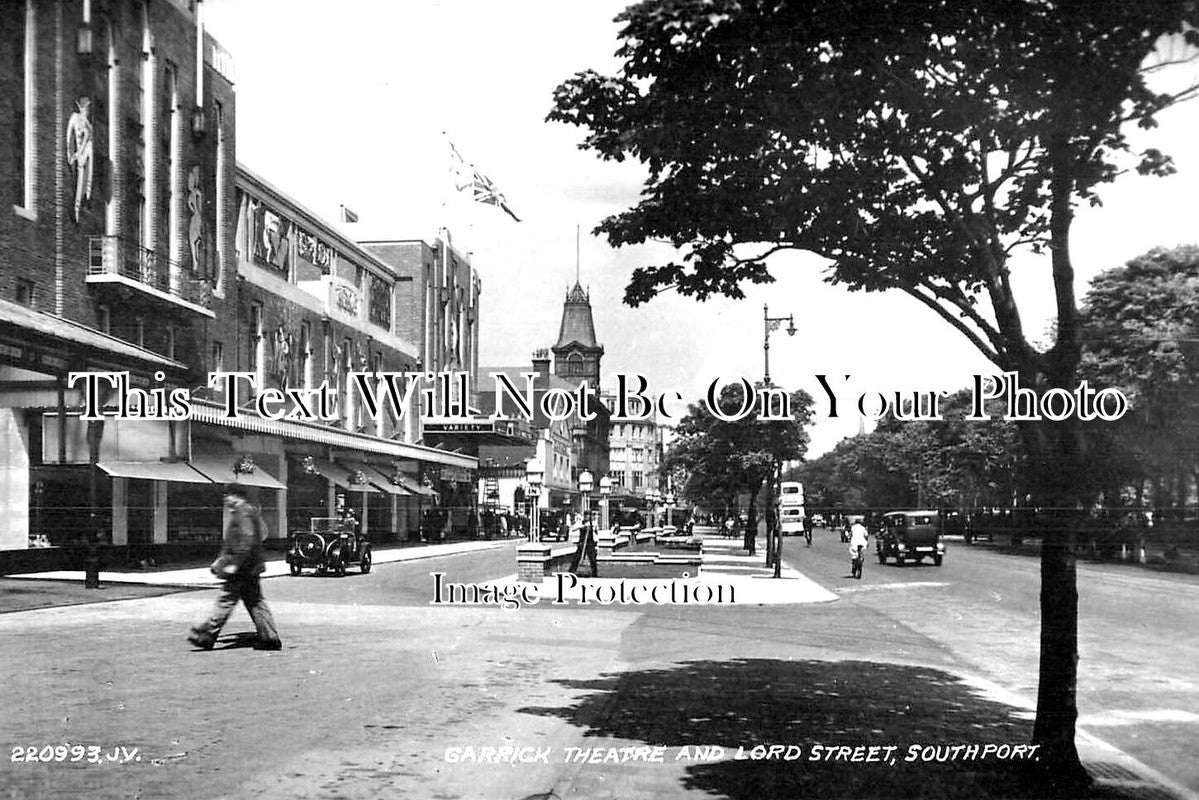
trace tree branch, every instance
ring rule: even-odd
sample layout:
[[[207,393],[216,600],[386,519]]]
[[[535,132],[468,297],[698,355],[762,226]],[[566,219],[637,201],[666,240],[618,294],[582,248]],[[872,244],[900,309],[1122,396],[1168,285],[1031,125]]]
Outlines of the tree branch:
[[[984,356],[1001,368],[1007,369],[1007,358],[994,348],[975,331],[965,324],[960,317],[955,316],[935,299],[919,291],[920,286],[905,286],[893,281],[892,285],[919,301],[934,311],[967,338]],[[960,306],[954,303],[955,308],[965,316],[973,316]]]

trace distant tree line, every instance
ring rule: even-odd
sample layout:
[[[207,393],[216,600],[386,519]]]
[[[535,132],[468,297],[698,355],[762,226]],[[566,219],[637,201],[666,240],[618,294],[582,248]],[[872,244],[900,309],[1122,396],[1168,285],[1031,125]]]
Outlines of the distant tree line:
[[[1094,388],[1116,387],[1130,400],[1130,411],[1118,422],[1091,421],[1079,481],[1093,487],[1103,506],[1110,509],[1134,508],[1153,510],[1165,518],[1195,504],[1199,489],[1199,247],[1191,245],[1169,249],[1156,249],[1095,277],[1082,305],[1084,352],[1080,373]],[[1002,411],[995,407],[989,422],[966,421],[971,395],[965,388],[942,402],[943,421],[900,422],[886,417],[873,432],[841,441],[833,450],[789,472],[788,477],[805,482],[809,507],[856,511],[924,507],[964,510],[1023,505],[1034,489],[1027,484],[1027,454],[1015,423],[1000,419]]]

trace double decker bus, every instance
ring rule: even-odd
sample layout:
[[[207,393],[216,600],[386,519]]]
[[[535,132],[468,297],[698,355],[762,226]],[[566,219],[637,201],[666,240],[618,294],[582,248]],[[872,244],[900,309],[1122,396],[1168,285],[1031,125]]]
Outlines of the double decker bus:
[[[784,481],[779,484],[778,505],[780,528],[783,535],[802,535],[804,531],[805,512],[803,486],[801,482],[793,481]]]

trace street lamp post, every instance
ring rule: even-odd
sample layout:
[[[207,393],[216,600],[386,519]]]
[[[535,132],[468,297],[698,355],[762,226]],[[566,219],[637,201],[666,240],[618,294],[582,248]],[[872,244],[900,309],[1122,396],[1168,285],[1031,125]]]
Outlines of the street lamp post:
[[[582,504],[581,509],[584,516],[584,521],[587,521],[590,513],[590,495],[594,486],[592,474],[585,469],[579,476],[579,488],[582,499]]]
[[[672,525],[672,511],[676,498],[673,492],[668,490],[665,496],[666,510],[666,525],[668,526]]]
[[[596,546],[594,528],[591,521],[590,512],[590,495],[593,489],[593,475],[588,471],[584,470],[579,476],[579,488],[582,499],[582,508],[583,518],[579,533],[579,539],[570,567],[570,572],[577,575],[579,565],[584,557],[588,558],[591,568],[591,577],[598,577]]]
[[[612,481],[610,477],[606,475],[599,480],[599,488],[601,496],[601,528],[606,531],[610,525],[610,497],[612,489]]]
[[[793,315],[773,318],[769,316],[768,305],[764,304],[764,338],[763,342],[764,356],[764,385],[769,387],[771,383],[769,368],[769,335],[778,329],[784,321],[788,323],[787,332],[789,336],[794,336],[797,330],[794,323]],[[781,550],[781,534],[778,529],[779,522],[776,515],[772,515],[769,510],[774,506],[775,498],[772,490],[767,505],[767,516],[766,567],[775,566],[777,573],[778,567],[777,561],[778,554]],[[781,466],[776,464],[773,479],[777,481]]]
[[[544,467],[540,458],[534,457],[526,463],[526,477],[530,490],[530,494],[533,499],[529,539],[530,543],[539,543],[541,536],[539,518],[539,499],[544,473]]]
[[[789,323],[787,330],[788,335],[794,336],[797,331],[794,322],[793,316],[770,318],[768,310],[768,305],[764,304],[764,384],[769,387],[771,383],[769,368],[769,337],[771,333],[779,328],[784,321]]]

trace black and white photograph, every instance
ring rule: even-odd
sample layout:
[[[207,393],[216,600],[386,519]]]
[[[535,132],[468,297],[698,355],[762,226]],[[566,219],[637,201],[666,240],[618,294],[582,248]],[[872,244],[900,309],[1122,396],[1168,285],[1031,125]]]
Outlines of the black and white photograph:
[[[1199,800],[1199,360],[1199,5],[1193,0],[407,0],[0,0],[0,797],[113,799],[746,800],[977,798],[1012,800]]]

